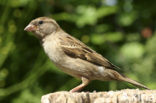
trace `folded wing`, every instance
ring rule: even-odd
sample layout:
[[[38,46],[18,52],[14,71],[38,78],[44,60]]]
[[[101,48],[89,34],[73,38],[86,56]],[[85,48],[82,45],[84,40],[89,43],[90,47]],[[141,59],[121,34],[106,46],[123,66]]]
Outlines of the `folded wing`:
[[[88,47],[84,44],[78,40],[74,38],[69,35],[67,35],[67,37],[63,40],[61,40],[61,46],[64,52],[64,53],[73,58],[78,58],[94,64],[100,66],[105,66],[103,67],[110,69],[117,70],[120,68],[114,65],[101,55],[97,53],[93,50]]]

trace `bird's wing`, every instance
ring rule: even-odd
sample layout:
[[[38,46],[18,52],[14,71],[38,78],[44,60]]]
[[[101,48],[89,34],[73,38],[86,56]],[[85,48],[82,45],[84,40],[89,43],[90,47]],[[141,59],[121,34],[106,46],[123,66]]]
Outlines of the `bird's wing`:
[[[114,65],[101,55],[97,53],[93,50],[86,46],[85,44],[69,35],[68,35],[63,39],[62,39],[60,44],[61,44],[62,49],[66,55],[67,55],[73,58],[78,58],[89,62],[99,66],[103,66],[110,69],[117,70],[120,68]]]

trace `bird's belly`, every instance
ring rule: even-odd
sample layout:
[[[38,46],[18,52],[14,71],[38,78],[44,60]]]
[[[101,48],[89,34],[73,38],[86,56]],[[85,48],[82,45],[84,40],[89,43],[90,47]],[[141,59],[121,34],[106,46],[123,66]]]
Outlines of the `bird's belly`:
[[[101,75],[99,71],[98,73],[98,69],[97,66],[94,65],[86,61],[76,58],[68,58],[68,60],[67,58],[65,62],[64,60],[61,64],[57,65],[59,64],[55,64],[64,72],[72,76],[80,78],[83,77],[85,77],[91,80],[95,80],[97,77]]]
[[[78,61],[80,60],[73,58],[75,59],[71,58],[67,58],[69,59],[64,59],[67,61],[62,61],[62,63],[58,65],[57,66],[64,72],[70,75],[75,77],[80,78],[84,76],[84,77],[88,77],[89,78],[92,74],[85,64],[81,62]]]
[[[63,66],[59,65],[56,64],[57,67],[62,71],[67,74],[77,78],[81,78],[81,76],[73,69],[67,68]]]

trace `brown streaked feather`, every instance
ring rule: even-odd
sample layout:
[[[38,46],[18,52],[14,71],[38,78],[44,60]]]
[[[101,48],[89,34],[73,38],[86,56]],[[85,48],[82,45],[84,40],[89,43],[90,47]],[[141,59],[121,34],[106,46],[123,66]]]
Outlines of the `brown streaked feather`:
[[[119,68],[111,63],[105,58],[101,55],[97,53],[93,50],[86,46],[85,44],[74,38],[69,35],[67,35],[65,39],[61,40],[61,46],[64,52],[64,53],[73,58],[79,58],[87,61],[99,66],[103,66],[109,69],[111,69],[115,70],[119,69]]]

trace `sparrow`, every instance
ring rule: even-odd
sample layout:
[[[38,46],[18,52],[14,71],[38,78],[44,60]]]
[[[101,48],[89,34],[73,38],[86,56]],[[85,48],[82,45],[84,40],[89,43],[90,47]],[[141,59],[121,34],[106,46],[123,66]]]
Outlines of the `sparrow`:
[[[53,63],[64,72],[74,77],[78,78],[82,80],[82,83],[76,87],[70,90],[70,92],[76,92],[80,91],[86,86],[93,80],[109,81],[111,80],[122,81],[130,83],[138,87],[144,88],[145,89],[149,89],[149,88],[125,76],[118,71],[118,67],[114,65],[108,60],[98,53],[87,46],[79,40],[70,35],[63,30],[54,19],[47,17],[40,17],[33,20],[26,26],[24,30],[30,32],[32,32],[40,41],[43,48],[45,52]]]

